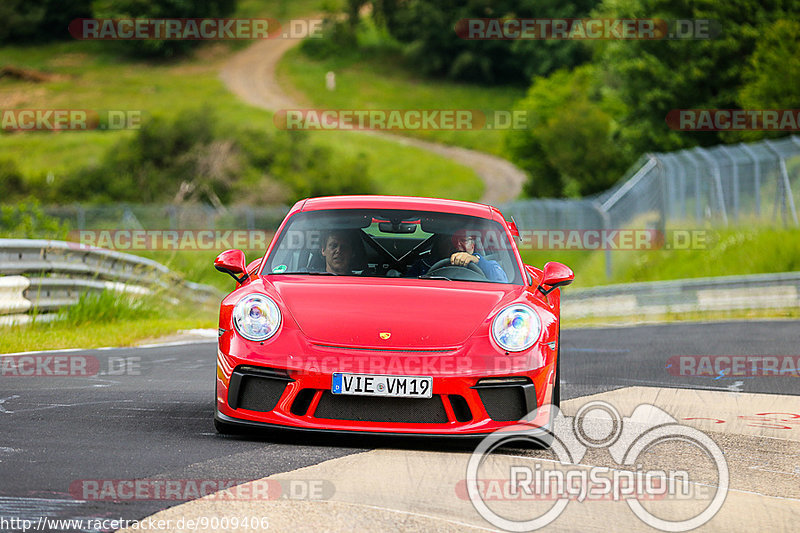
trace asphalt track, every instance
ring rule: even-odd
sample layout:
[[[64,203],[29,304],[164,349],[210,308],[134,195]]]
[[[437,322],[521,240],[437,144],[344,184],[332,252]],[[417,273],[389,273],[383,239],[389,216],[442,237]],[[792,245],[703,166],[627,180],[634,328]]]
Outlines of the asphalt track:
[[[448,449],[448,443],[361,438],[314,438],[280,434],[238,438],[217,436],[212,424],[215,342],[192,344],[48,353],[43,355],[89,356],[99,364],[99,374],[90,377],[14,376],[6,372],[0,379],[0,525],[1,531],[14,531],[7,522],[12,519],[71,518],[139,519],[184,502],[170,498],[160,500],[83,498],[73,488],[82,480],[233,480],[245,482],[351,457],[365,457],[364,452],[413,455]],[[790,395],[798,395],[798,378],[788,375],[754,377],[704,376],[682,377],[670,366],[673,356],[724,355],[756,355],[800,356],[800,321],[751,321],[743,322],[646,326],[622,328],[566,330],[562,332],[562,397],[566,400],[630,387],[671,388]],[[781,410],[799,412],[800,400]],[[415,526],[426,528],[424,520]]]

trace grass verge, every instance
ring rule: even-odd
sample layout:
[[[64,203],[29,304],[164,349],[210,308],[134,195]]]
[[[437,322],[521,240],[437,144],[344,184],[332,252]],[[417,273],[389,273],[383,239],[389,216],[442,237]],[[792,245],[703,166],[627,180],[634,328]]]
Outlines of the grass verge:
[[[108,291],[97,293],[84,293],[76,304],[59,311],[59,319],[49,322],[34,322],[30,324],[2,328],[0,336],[0,353],[10,353],[35,350],[45,350],[67,348],[94,348],[108,346],[129,346],[146,339],[151,339],[174,333],[183,329],[208,328],[216,327],[216,311],[213,306],[203,307],[169,303],[164,295],[134,296]]]
[[[571,329],[600,327],[604,328],[613,327],[628,327],[641,325],[662,324],[682,322],[732,321],[741,320],[800,319],[800,309],[790,308],[788,309],[762,309],[677,313],[668,313],[660,315],[649,315],[644,317],[639,315],[614,317],[592,317],[577,319],[563,319],[563,329]]]
[[[521,250],[524,262],[541,268],[546,261],[557,261],[565,263],[575,271],[576,279],[571,288],[585,288],[600,285],[695,278],[800,271],[800,228],[766,228],[755,225],[745,227],[699,230],[702,237],[691,249],[664,248],[648,250],[619,250],[611,252],[612,274],[610,279],[606,277],[606,251],[568,250]],[[675,234],[667,230],[667,236]]]
[[[524,96],[525,88],[503,87],[489,87],[424,78],[411,67],[405,66],[400,52],[385,50],[372,54],[346,53],[323,60],[311,59],[300,50],[292,49],[282,58],[278,68],[279,79],[285,86],[302,94],[304,102],[311,106],[327,109],[413,109],[417,110],[460,109],[488,111],[511,111],[516,101]],[[396,131],[396,133],[441,143],[455,145],[503,156],[503,130],[482,128],[471,130],[432,130]],[[332,91],[325,90],[325,74],[330,71],[336,74],[336,89]]]
[[[175,333],[184,329],[207,328],[215,328],[217,322],[214,316],[191,318],[148,318],[132,320],[122,320],[106,323],[91,323],[77,328],[67,323],[54,322],[50,323],[9,327],[2,328],[0,335],[0,353],[12,353],[36,350],[50,350],[70,348],[83,348],[87,349],[110,346],[133,346],[144,341]]]

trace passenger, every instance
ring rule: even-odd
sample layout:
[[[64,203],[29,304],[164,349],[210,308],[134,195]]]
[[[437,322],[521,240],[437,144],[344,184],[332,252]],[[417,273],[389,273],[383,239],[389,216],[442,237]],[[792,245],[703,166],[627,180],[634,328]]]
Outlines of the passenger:
[[[460,230],[450,240],[443,235],[439,235],[429,258],[421,258],[412,265],[406,272],[406,277],[416,277],[427,274],[430,269],[435,263],[449,255],[451,265],[460,266],[468,268],[470,263],[475,263],[489,281],[507,283],[508,279],[505,272],[497,261],[484,259],[480,254],[475,253],[475,237],[471,235],[465,230]]]

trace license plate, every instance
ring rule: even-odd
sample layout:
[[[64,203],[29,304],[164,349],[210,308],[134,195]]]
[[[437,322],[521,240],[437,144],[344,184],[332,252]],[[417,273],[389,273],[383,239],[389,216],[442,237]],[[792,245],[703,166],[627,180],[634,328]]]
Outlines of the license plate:
[[[432,377],[422,376],[402,376],[337,373],[333,373],[331,390],[333,394],[340,394],[374,396],[425,398],[432,398]]]

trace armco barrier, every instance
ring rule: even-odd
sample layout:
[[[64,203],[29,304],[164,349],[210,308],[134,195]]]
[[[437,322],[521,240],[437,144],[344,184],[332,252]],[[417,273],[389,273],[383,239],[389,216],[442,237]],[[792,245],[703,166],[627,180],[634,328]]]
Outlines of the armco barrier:
[[[577,290],[566,289],[563,293],[562,316],[567,319],[574,318],[644,316],[663,315],[669,313],[680,313],[759,309],[787,309],[800,307],[800,272],[689,279],[604,286]]]
[[[31,302],[23,297],[23,293],[30,285],[30,281],[26,278],[22,276],[6,276],[0,278],[0,315],[27,312],[31,307]]]
[[[0,239],[0,320],[0,324],[27,322],[25,312],[47,313],[77,303],[82,293],[108,290],[136,294],[147,294],[158,291],[171,301],[186,299],[195,304],[216,304],[224,295],[214,287],[187,282],[156,261],[119,252],[83,246],[77,243],[61,241],[16,239]]]

